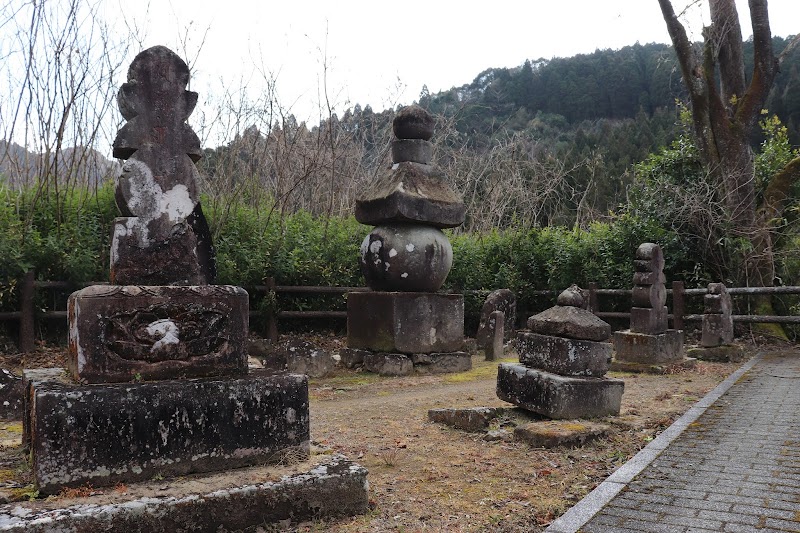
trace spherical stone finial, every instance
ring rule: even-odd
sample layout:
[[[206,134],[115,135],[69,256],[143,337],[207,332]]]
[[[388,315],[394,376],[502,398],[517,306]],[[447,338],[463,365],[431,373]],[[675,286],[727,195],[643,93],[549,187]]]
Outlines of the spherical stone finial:
[[[574,284],[559,294],[557,301],[557,305],[562,306],[578,307],[581,308],[584,306],[585,300],[581,289],[576,285]]]
[[[396,137],[400,139],[420,139],[428,141],[432,138],[434,131],[434,126],[435,122],[433,117],[428,111],[417,105],[412,105],[403,108],[398,112],[393,121],[393,131]]]

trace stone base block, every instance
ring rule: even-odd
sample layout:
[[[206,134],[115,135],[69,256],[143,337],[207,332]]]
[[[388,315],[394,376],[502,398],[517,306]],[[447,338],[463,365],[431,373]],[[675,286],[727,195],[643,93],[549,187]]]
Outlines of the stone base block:
[[[234,468],[260,463],[281,461],[286,454],[307,456],[309,443],[308,385],[306,376],[296,375],[253,376],[227,380],[216,379],[161,381],[156,383],[93,385],[79,385],[52,378],[54,372],[25,371],[25,406],[24,441],[31,452],[33,476],[37,489],[44,494],[58,493],[63,487],[90,484],[94,487],[151,478],[156,475],[172,476]]]
[[[432,374],[465,372],[472,369],[472,359],[470,354],[466,352],[460,351],[459,352],[418,354],[412,354],[411,359],[414,365],[415,371],[423,373],[434,373]]]
[[[348,347],[387,353],[419,353],[452,352],[461,350],[464,340],[464,300],[462,295],[412,292],[356,292],[348,294]]]
[[[376,373],[382,376],[404,376],[412,374],[414,369],[412,361],[410,357],[404,354],[368,353],[364,358],[364,370],[371,372]]]
[[[711,314],[707,313],[703,315],[702,326],[702,333],[700,343],[701,346],[709,348],[732,344],[734,337],[734,326],[732,318],[730,314],[725,315],[721,314]]]
[[[566,419],[614,416],[619,414],[624,385],[622,380],[607,378],[583,378],[562,376],[526,367],[520,364],[503,363],[499,366],[497,381],[497,395],[500,399],[553,419]]]
[[[101,496],[70,498],[66,497],[51,501],[21,502],[0,507],[0,521],[5,532],[48,533],[53,531],[127,533],[146,531],[153,533],[176,533],[203,531],[287,530],[290,525],[305,521],[365,514],[369,508],[367,470],[340,455],[321,456],[290,468],[252,467],[223,475],[212,475],[194,479],[171,481],[165,491],[163,480],[157,483],[130,484],[123,495],[109,490]]]
[[[440,423],[463,430],[474,432],[485,431],[493,420],[504,413],[504,408],[476,407],[475,408],[453,409],[430,409],[428,412],[428,419],[433,422]]]
[[[612,360],[610,367],[611,371],[619,372],[638,373],[657,374],[661,375],[666,374],[673,374],[681,370],[686,370],[693,369],[696,365],[697,359],[686,357],[678,361],[668,363],[654,364],[627,362]]]
[[[668,329],[668,310],[666,306],[662,306],[658,308],[653,308],[631,307],[630,331],[634,332],[649,334],[660,334],[664,332]]]
[[[519,362],[527,366],[562,375],[602,377],[608,371],[608,364],[612,354],[612,344],[585,340],[571,339],[534,333],[520,332],[517,336],[517,350],[519,354]]]
[[[653,335],[633,332],[629,330],[613,332],[613,343],[616,361],[649,364],[658,364],[678,362],[684,358],[684,348],[683,344],[684,336],[682,330],[668,330],[662,334]]]
[[[553,448],[559,446],[577,447],[607,435],[610,429],[608,425],[594,423],[553,421],[531,422],[514,428],[514,439],[525,442],[534,447]]]
[[[709,347],[695,346],[687,348],[686,352],[688,356],[699,360],[713,362],[739,362],[743,361],[747,358],[747,354],[742,346],[738,345],[723,345],[725,346]]]
[[[123,382],[138,380],[172,379],[182,377],[205,377],[244,374],[247,370],[248,293],[240,287],[217,285],[187,286],[98,286],[87,287],[72,294],[68,301],[69,345],[67,364],[74,379],[92,383]]]

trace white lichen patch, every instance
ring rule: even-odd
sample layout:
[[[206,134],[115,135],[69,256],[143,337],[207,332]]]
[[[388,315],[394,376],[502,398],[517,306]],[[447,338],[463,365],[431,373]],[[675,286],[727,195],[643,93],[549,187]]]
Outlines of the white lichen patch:
[[[410,275],[406,272],[405,272],[401,274],[401,278],[406,278]]]
[[[151,337],[157,339],[151,348],[151,353],[158,351],[164,346],[170,344],[178,344],[180,341],[179,335],[180,331],[177,325],[171,319],[161,319],[148,324],[146,331]]]
[[[160,196],[160,211],[167,214],[170,221],[174,223],[182,221],[191,214],[194,208],[194,204],[185,185],[179,184],[164,193]]]
[[[414,251],[415,249],[415,245],[412,243],[408,243],[405,247],[406,251],[410,253]]]
[[[396,249],[392,248],[388,253],[388,254],[390,258],[395,257],[398,253]]]

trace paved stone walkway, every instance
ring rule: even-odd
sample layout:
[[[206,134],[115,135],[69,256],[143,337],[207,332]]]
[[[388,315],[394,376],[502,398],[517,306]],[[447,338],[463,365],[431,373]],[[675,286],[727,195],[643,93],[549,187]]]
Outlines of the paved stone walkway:
[[[800,532],[800,353],[787,352],[756,357],[717,388],[588,496],[552,524],[547,531],[551,533],[584,532]]]

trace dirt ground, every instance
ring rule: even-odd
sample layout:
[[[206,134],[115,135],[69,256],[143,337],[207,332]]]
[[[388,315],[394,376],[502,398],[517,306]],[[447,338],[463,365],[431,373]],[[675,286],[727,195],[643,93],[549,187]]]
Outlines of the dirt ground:
[[[364,516],[334,521],[315,521],[295,526],[298,531],[362,532],[487,531],[540,531],[615,470],[740,365],[699,362],[695,368],[664,375],[609,373],[626,381],[620,416],[601,420],[612,428],[606,438],[575,448],[538,449],[514,440],[485,441],[482,433],[469,433],[427,421],[427,411],[433,408],[512,407],[495,396],[497,362],[486,362],[474,355],[472,372],[449,375],[420,375],[392,378],[341,369],[332,377],[310,380],[312,440],[369,468],[371,510]],[[18,363],[27,366],[49,366],[63,357],[61,349],[45,347]],[[0,446],[5,457],[14,456],[16,423],[0,424]],[[4,470],[6,479],[0,479],[0,486],[14,484],[9,470]],[[326,339],[332,349],[343,342],[339,338]],[[516,362],[516,355],[509,352],[507,361]]]

